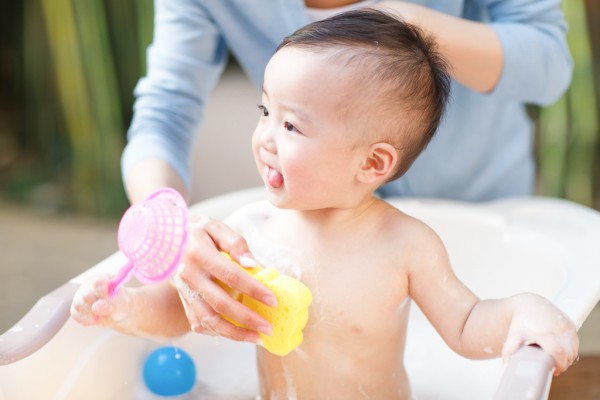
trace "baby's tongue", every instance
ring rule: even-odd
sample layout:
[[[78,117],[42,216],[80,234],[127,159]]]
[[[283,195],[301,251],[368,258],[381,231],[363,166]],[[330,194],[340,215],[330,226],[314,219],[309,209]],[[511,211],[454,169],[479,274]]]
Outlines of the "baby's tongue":
[[[283,184],[283,178],[282,174],[275,170],[276,169],[269,168],[267,176],[268,181],[269,185],[273,187],[274,188],[278,188],[282,186]]]

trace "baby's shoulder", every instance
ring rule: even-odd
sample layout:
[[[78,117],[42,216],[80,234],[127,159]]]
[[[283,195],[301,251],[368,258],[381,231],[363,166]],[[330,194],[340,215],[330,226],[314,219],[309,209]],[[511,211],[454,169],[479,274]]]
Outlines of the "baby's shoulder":
[[[398,209],[395,213],[395,218],[390,218],[392,227],[389,234],[393,239],[389,241],[394,244],[387,244],[391,257],[395,259],[392,265],[398,265],[398,263],[404,267],[399,269],[409,276],[413,277],[426,277],[431,278],[435,274],[441,274],[440,277],[447,272],[450,266],[447,250],[441,238],[435,230],[429,225],[423,221]],[[429,274],[424,274],[425,270]]]
[[[389,237],[394,238],[402,242],[406,246],[428,246],[439,243],[440,239],[436,232],[426,223],[419,219],[405,212],[394,205],[388,204],[385,217],[383,220],[385,225],[385,235]],[[391,240],[392,243],[397,240]]]
[[[407,230],[424,233],[428,232],[431,228],[426,223],[406,212],[400,207],[390,203],[384,202],[384,213],[382,213],[384,219],[391,229]]]
[[[242,234],[245,231],[251,227],[255,227],[263,223],[277,214],[278,209],[269,202],[265,200],[261,200],[259,201],[251,202],[235,210],[226,218],[224,222],[233,229]]]

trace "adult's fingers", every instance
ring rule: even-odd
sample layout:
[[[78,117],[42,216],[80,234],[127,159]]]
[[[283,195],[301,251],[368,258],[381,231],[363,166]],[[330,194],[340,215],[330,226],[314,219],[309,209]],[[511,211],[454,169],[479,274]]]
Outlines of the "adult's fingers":
[[[242,304],[214,281],[211,278],[208,274],[193,270],[185,274],[182,270],[175,281],[176,286],[190,308],[195,317],[190,323],[193,326],[202,325],[203,318],[222,315],[241,324],[249,329],[269,334],[271,330],[271,326],[265,319],[255,312]],[[226,333],[218,331],[219,334],[224,335]],[[218,327],[223,327],[223,324],[219,324]]]
[[[242,265],[248,266],[255,263],[245,240],[241,236],[226,225],[217,220],[209,220],[203,224],[201,228],[193,229],[186,254],[186,265],[181,272],[181,276],[192,288],[197,289],[194,284],[195,274],[204,272],[224,283],[228,287],[245,294],[269,306],[277,306],[276,298],[271,291],[258,281],[243,271],[234,263],[222,255],[220,251],[226,252]]]
[[[251,343],[260,344],[260,337],[258,333],[232,324],[218,315],[214,315],[210,317],[204,317],[201,321],[202,328],[210,331],[217,332],[222,336],[226,337],[233,340],[251,342]]]
[[[175,285],[178,289],[187,317],[193,331],[197,333],[201,333],[211,335],[218,335],[226,337],[233,340],[259,343],[260,337],[257,332],[236,326],[222,318],[199,294],[194,291],[184,282],[180,278],[175,278]],[[270,329],[269,323],[257,315],[261,325],[265,325]],[[233,301],[244,309],[239,302]]]
[[[255,267],[257,263],[252,254],[244,238],[225,224],[216,220],[207,220],[204,225],[204,229],[208,234],[217,246],[217,247],[226,252],[241,265],[245,267]]]

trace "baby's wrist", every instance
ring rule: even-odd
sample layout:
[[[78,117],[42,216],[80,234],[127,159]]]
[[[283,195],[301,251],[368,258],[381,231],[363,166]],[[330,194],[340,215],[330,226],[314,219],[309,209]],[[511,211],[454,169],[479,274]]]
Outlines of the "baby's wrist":
[[[508,300],[511,307],[513,313],[518,310],[526,309],[533,306],[537,306],[543,303],[548,303],[548,301],[543,297],[533,293],[519,293],[509,297]]]
[[[134,309],[136,301],[135,289],[131,289],[126,287],[122,287],[113,299],[108,299],[108,301],[112,303],[109,318],[106,318],[109,327],[121,331],[129,331],[135,323],[131,320],[136,314]]]

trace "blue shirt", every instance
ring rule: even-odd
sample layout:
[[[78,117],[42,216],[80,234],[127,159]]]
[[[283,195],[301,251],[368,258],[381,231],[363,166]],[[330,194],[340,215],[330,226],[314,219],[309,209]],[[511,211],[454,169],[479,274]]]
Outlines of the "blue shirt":
[[[525,109],[526,104],[546,105],[557,100],[570,84],[572,63],[566,40],[566,24],[558,0],[419,0],[414,1],[450,15],[488,23],[496,32],[502,44],[504,64],[500,80],[492,93],[484,94],[473,91],[454,81],[446,115],[432,142],[404,176],[379,189],[382,196],[398,195],[449,198],[473,201],[482,201],[506,196],[527,195],[533,192],[535,173],[532,145],[533,141],[532,126]],[[201,124],[204,107],[226,64],[228,52],[232,52],[256,86],[261,87],[265,65],[282,39],[309,22],[303,0],[155,0],[155,27],[154,40],[148,51],[148,75],[141,79],[135,89],[134,117],[128,133],[128,143],[122,157],[123,176],[138,162],[148,158],[158,158],[168,161],[189,186],[190,180],[190,156],[193,138]]]

